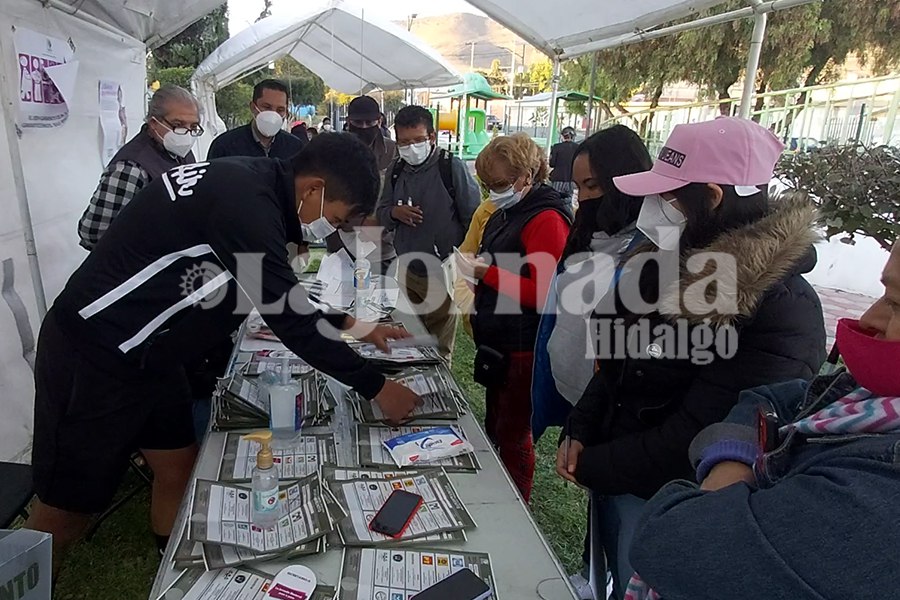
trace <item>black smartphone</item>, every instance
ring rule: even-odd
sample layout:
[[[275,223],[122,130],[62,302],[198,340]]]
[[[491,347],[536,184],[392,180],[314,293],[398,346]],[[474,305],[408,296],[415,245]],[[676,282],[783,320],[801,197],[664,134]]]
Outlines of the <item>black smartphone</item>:
[[[492,591],[489,586],[469,569],[463,569],[414,596],[411,600],[486,600],[491,597]]]
[[[409,525],[424,500],[421,496],[402,490],[395,490],[384,503],[369,525],[370,530],[395,538],[400,538]]]

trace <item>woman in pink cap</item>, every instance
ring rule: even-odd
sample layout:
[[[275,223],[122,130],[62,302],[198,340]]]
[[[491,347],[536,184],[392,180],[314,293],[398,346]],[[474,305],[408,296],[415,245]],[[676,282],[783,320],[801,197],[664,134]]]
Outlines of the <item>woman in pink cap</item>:
[[[636,226],[646,240],[616,273],[614,293],[608,294],[592,317],[589,333],[599,368],[569,417],[557,457],[559,475],[592,490],[592,560],[605,555],[614,583],[614,598],[621,600],[633,570],[628,559],[632,536],[646,500],[671,480],[694,478],[687,450],[695,436],[707,426],[722,421],[737,402],[741,390],[778,381],[813,378],[824,360],[826,342],[821,305],[814,290],[802,276],[815,267],[816,213],[806,198],[783,198],[770,204],[767,188],[783,146],[768,130],[752,122],[735,118],[722,118],[708,122],[676,126],[650,171],[616,178],[613,183],[625,194],[644,198]],[[605,579],[596,567],[591,576],[595,590],[606,589]]]

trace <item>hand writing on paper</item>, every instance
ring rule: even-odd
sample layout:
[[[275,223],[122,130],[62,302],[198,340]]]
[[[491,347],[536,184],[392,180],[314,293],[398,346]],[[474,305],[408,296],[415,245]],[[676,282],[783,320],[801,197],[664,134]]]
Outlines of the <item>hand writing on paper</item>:
[[[556,472],[560,477],[577,485],[580,485],[574,475],[576,471],[578,462],[580,455],[584,449],[584,445],[580,442],[567,437],[563,443],[558,448],[556,464]]]
[[[393,425],[398,425],[408,418],[415,409],[424,403],[421,397],[405,386],[393,381],[388,380],[378,395],[374,399],[378,404],[385,416],[388,424]]]

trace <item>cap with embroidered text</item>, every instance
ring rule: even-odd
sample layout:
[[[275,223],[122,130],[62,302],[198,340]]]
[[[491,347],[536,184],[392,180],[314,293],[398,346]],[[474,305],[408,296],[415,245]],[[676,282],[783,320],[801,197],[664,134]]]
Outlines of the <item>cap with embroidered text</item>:
[[[614,185],[625,194],[639,197],[670,192],[692,183],[711,183],[734,186],[741,197],[758,193],[758,186],[767,185],[773,177],[774,168],[785,146],[768,130],[752,121],[735,117],[721,117],[711,121],[676,126],[661,150],[651,171],[614,178]]]

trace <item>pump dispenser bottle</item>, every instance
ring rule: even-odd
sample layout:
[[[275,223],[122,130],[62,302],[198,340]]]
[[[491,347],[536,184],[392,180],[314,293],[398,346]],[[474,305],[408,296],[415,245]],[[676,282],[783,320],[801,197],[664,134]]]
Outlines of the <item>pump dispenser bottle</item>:
[[[269,529],[275,526],[280,516],[279,505],[279,478],[275,468],[273,454],[271,449],[272,431],[260,431],[246,436],[242,439],[259,442],[260,446],[255,467],[252,474],[251,505],[252,503],[251,519],[253,524],[262,529]]]

